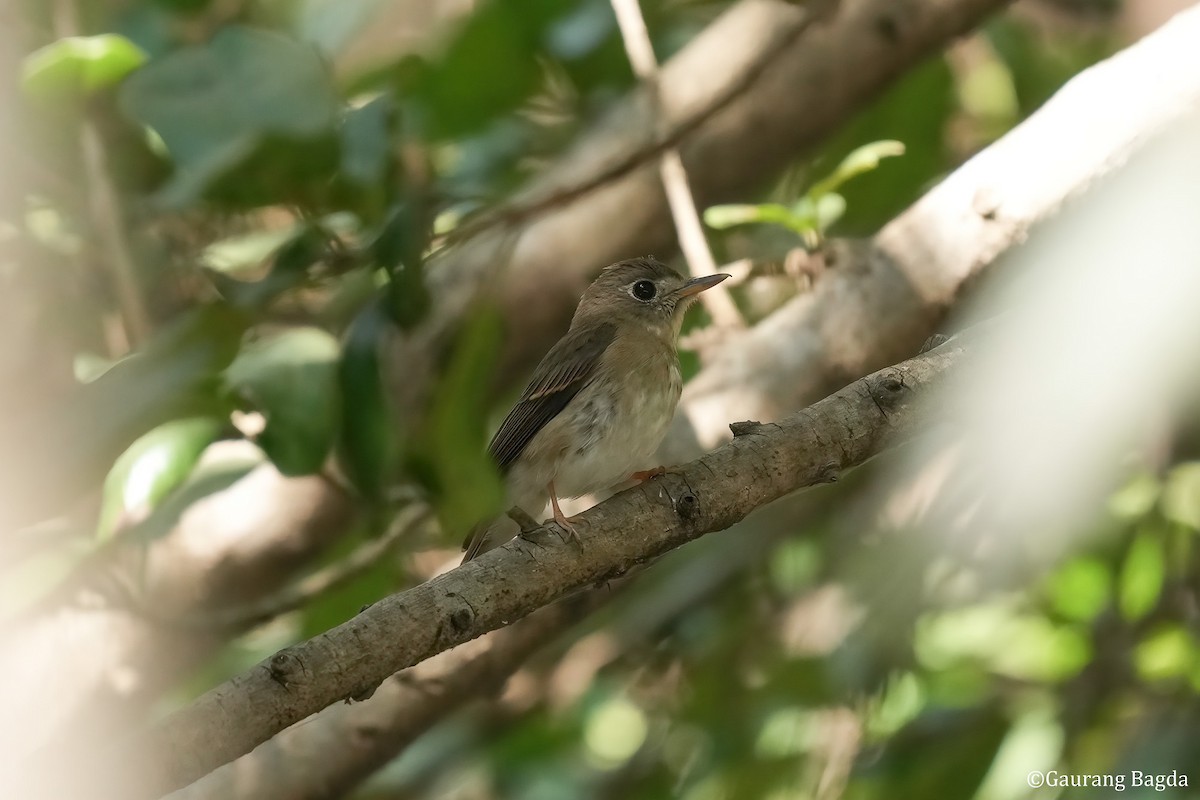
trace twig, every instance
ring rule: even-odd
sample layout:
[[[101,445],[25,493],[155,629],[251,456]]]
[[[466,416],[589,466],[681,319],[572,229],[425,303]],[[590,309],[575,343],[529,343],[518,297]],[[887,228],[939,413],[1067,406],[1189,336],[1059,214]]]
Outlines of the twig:
[[[551,189],[541,197],[511,202],[495,210],[464,222],[445,236],[444,243],[448,245],[464,241],[494,227],[517,225],[557,207],[568,204],[626,175],[669,149],[674,148],[718,113],[745,93],[760,77],[777,57],[792,46],[807,29],[822,17],[817,13],[807,12],[796,17],[784,34],[760,53],[758,58],[705,105],[683,118],[673,127],[665,131],[656,130],[650,142],[602,167],[586,178],[570,185]]]
[[[147,338],[153,326],[137,281],[136,266],[129,247],[119,197],[113,186],[101,137],[94,123],[85,117],[82,122],[80,134],[80,149],[84,168],[89,215],[100,240],[104,263],[109,271],[120,307],[127,344],[132,348]],[[57,0],[54,14],[56,33],[61,37],[79,35],[80,28],[73,0]]]
[[[255,603],[188,619],[172,618],[169,622],[173,625],[203,629],[232,630],[246,629],[302,607],[315,598],[353,579],[372,567],[399,542],[430,517],[431,511],[427,505],[417,504],[399,513],[383,534],[363,544],[348,556]]]
[[[660,159],[659,170],[680,245],[693,277],[715,274],[717,266],[708,244],[678,147],[672,146],[664,150]],[[638,0],[611,0],[628,58],[635,74],[642,82],[649,96],[656,130],[665,125],[664,103],[659,76],[659,68],[652,44]],[[727,288],[720,285],[701,294],[700,298],[717,326],[728,328],[744,328],[744,322]]]

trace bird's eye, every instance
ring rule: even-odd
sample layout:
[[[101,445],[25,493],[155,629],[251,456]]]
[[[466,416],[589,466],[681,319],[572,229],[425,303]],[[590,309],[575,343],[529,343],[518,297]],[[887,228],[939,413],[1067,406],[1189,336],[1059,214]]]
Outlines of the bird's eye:
[[[657,290],[655,284],[649,280],[639,280],[632,286],[632,293],[635,298],[644,302],[648,302],[654,298]]]

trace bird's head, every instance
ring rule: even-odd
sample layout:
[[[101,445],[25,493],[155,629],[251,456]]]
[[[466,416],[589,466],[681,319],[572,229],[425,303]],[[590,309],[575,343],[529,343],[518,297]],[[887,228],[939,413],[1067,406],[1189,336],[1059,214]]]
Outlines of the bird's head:
[[[702,292],[718,284],[730,276],[726,273],[687,279],[672,268],[651,257],[642,257],[618,262],[605,268],[584,293],[575,315],[575,319],[598,317],[623,322],[640,322],[653,329],[661,328],[668,332],[677,332],[685,309]]]

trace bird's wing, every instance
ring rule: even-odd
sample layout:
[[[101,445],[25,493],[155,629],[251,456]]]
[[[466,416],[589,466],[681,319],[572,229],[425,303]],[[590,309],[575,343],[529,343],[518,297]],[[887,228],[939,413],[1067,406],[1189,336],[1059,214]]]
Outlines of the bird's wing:
[[[559,413],[591,380],[603,354],[615,339],[616,327],[612,322],[570,332],[553,347],[541,361],[524,393],[505,419],[489,446],[489,452],[501,469],[507,471],[537,433]]]

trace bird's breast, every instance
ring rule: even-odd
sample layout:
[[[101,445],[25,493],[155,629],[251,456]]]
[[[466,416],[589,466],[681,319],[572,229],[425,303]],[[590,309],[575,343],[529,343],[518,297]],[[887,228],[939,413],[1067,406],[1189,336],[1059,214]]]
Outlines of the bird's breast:
[[[565,426],[570,432],[571,446],[557,468],[556,487],[563,496],[576,496],[607,488],[628,478],[633,471],[648,468],[673,416],[682,388],[682,380],[674,348],[657,347],[625,352],[611,352],[593,380],[564,411],[569,417]]]

